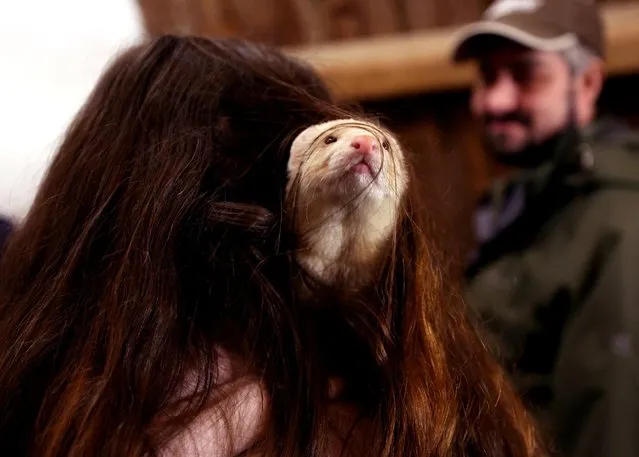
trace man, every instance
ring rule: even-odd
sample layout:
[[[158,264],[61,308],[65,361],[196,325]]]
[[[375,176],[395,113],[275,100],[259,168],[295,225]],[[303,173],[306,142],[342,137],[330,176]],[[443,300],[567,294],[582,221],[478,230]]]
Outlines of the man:
[[[639,455],[639,368],[637,352],[639,321],[639,136],[616,122],[595,121],[597,100],[604,80],[604,43],[600,16],[594,2],[584,0],[506,0],[494,2],[480,21],[462,28],[454,54],[455,61],[476,60],[479,78],[472,91],[471,110],[483,125],[487,147],[496,160],[516,171],[497,181],[481,201],[474,220],[478,245],[467,270],[466,299],[492,332],[490,339],[528,404],[563,454],[569,457],[615,457]]]

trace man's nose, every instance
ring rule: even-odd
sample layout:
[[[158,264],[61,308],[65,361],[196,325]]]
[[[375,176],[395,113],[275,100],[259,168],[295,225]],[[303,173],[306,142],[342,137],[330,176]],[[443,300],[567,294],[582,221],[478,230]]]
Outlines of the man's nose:
[[[503,75],[484,88],[484,111],[493,114],[499,114],[511,112],[515,110],[517,106],[519,89],[515,81],[507,75]]]

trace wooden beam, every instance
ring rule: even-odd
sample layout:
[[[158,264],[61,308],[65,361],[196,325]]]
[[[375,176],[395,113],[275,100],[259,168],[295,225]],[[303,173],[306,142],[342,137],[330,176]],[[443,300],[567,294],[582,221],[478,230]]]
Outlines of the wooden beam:
[[[388,98],[419,93],[468,88],[472,82],[474,70],[471,64],[453,65],[450,60],[456,27],[452,27],[337,42],[284,48],[285,52],[309,62],[320,72],[339,98],[359,101]],[[635,3],[603,4],[602,9],[608,47],[607,70],[610,75],[628,74],[639,71],[639,4]]]

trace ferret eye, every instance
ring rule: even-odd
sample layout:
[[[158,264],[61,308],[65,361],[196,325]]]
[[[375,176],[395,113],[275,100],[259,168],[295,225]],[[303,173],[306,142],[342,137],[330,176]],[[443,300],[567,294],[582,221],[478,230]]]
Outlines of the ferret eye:
[[[390,145],[388,141],[386,140],[384,140],[382,144],[382,147],[386,150],[388,151],[390,149]]]
[[[334,136],[330,135],[326,137],[324,141],[325,144],[329,144],[333,143],[337,141],[337,138]]]

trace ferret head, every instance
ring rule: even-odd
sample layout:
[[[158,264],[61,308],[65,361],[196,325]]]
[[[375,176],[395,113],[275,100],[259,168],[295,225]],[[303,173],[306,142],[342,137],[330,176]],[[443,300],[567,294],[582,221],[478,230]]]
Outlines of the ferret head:
[[[296,229],[302,242],[298,257],[311,273],[328,282],[335,282],[337,277],[351,284],[361,283],[369,278],[383,245],[391,236],[396,224],[400,205],[409,181],[404,154],[397,140],[389,131],[369,122],[353,119],[341,119],[309,126],[293,140],[288,166],[287,200],[289,208],[294,207]]]
[[[407,182],[403,151],[395,137],[388,131],[372,123],[353,119],[339,119],[310,126],[300,133],[293,142],[288,166],[289,187],[296,185],[305,192],[312,192],[314,197],[337,203],[347,203],[355,199],[366,201],[399,200],[405,189]]]

